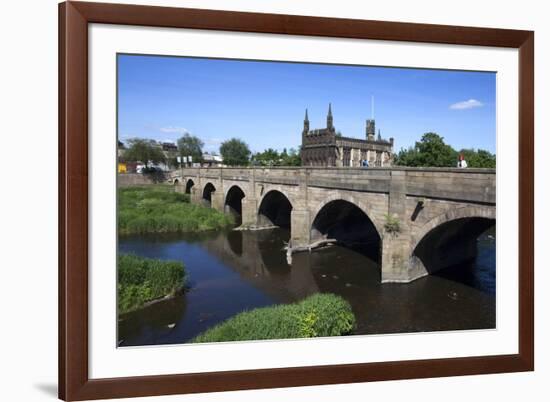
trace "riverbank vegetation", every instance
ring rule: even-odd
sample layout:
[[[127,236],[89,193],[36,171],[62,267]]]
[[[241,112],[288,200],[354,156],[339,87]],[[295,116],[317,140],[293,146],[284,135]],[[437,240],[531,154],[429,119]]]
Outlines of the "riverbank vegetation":
[[[118,256],[117,267],[118,282],[117,286],[118,296],[118,313],[123,314],[144,307],[147,303],[158,299],[175,295],[182,290],[185,284],[186,274],[185,268],[183,263],[176,261],[165,261],[140,257],[130,254],[122,254]]]
[[[118,188],[118,231],[120,235],[154,233],[161,233],[196,232],[212,230],[218,230],[230,227],[234,224],[233,217],[222,213],[213,209],[198,205],[190,204],[188,195],[174,192],[174,187],[163,185]]]
[[[355,325],[355,318],[349,303],[342,298],[332,294],[316,294],[297,303],[259,308],[241,313],[213,327],[191,340],[196,343],[230,341],[277,339],[318,337],[334,336],[350,334]]]

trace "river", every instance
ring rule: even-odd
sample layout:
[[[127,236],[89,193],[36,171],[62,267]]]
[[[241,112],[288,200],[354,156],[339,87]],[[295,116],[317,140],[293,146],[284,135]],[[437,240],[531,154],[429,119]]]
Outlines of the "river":
[[[495,231],[493,227],[478,237],[478,256],[473,262],[450,268],[407,284],[380,284],[380,265],[360,250],[355,250],[336,245],[310,252],[295,253],[289,262],[284,247],[290,233],[282,228],[257,231],[234,231],[198,234],[123,237],[119,238],[119,252],[136,254],[144,257],[183,261],[189,277],[189,290],[182,295],[153,304],[145,308],[120,317],[118,328],[119,346],[157,345],[185,343],[204,330],[242,311],[269,305],[294,302],[317,292],[334,293],[350,302],[358,324],[353,334],[382,334],[427,331],[485,329],[495,328]]]

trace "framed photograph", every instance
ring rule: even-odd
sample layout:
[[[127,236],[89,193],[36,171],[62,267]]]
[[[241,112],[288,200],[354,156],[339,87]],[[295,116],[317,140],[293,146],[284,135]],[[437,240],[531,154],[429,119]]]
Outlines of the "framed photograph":
[[[526,31],[98,3],[68,2],[59,5],[59,397],[65,401],[526,371],[534,370],[533,241],[534,32]]]

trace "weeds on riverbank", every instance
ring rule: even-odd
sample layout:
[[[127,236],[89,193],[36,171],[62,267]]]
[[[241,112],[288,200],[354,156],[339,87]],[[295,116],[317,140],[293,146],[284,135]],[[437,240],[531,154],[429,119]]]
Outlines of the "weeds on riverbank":
[[[184,264],[177,261],[165,261],[140,257],[129,254],[120,254],[117,263],[118,283],[117,287],[118,293],[118,311],[120,315],[142,307],[148,302],[168,296],[172,296],[183,289],[185,283],[186,275]]]
[[[331,294],[315,294],[298,303],[259,308],[241,313],[213,327],[194,338],[191,342],[199,343],[208,342],[279,339],[335,336],[349,334],[355,326],[355,317],[348,302],[338,296]]]
[[[118,230],[121,235],[132,234],[182,232],[193,232],[224,229],[233,225],[233,218],[213,209],[198,205],[189,204],[189,195],[174,192],[172,187],[166,186],[145,186],[141,187],[118,188]]]

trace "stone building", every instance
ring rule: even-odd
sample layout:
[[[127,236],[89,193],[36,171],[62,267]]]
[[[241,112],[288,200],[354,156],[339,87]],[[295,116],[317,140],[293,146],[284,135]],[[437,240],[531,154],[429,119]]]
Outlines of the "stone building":
[[[326,128],[310,130],[307,108],[305,116],[302,137],[301,157],[303,166],[342,167],[361,167],[363,160],[368,160],[370,168],[376,166],[380,167],[391,166],[393,159],[393,147],[394,139],[390,137],[389,141],[381,138],[380,129],[375,139],[375,119],[366,119],[366,138],[364,139],[343,136],[334,128],[331,106],[329,103]]]

